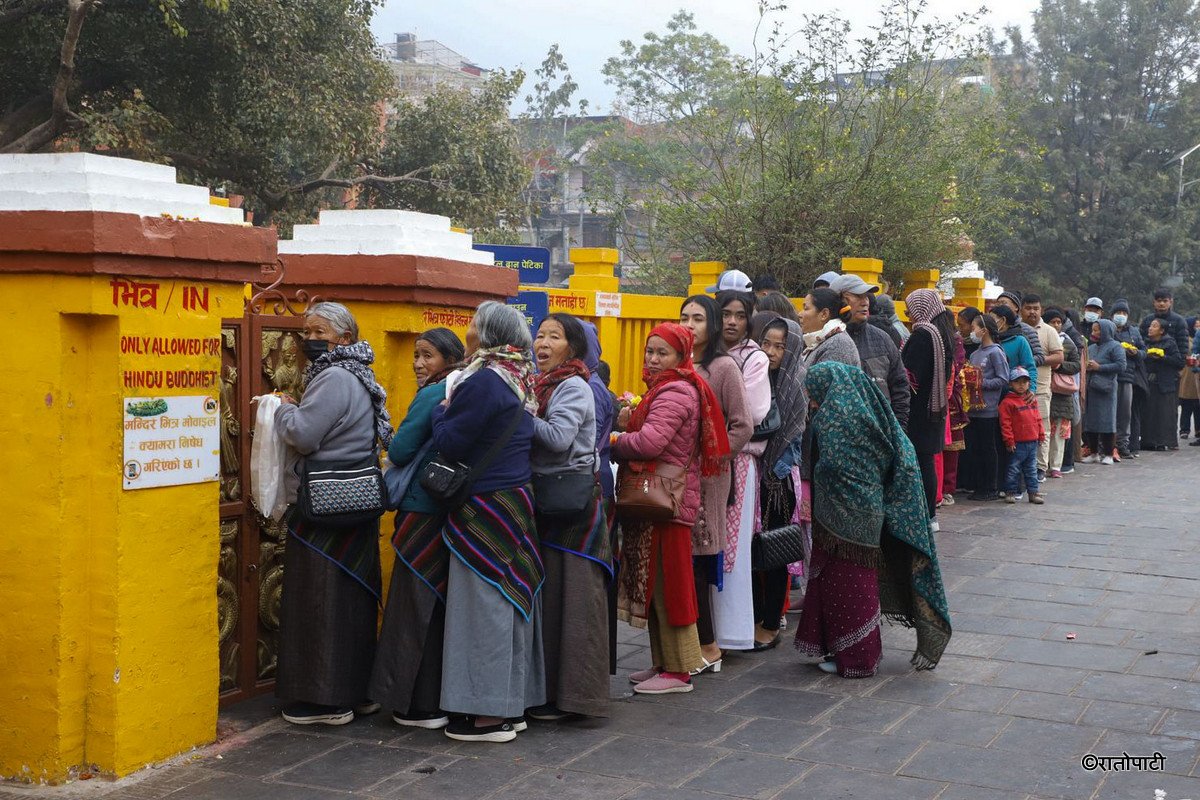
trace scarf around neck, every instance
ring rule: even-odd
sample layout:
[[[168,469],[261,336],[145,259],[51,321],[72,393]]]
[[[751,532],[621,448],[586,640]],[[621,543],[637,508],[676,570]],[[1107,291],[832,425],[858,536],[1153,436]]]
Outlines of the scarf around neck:
[[[331,350],[309,363],[302,380],[302,387],[306,388],[315,377],[330,367],[345,369],[356,377],[368,392],[373,406],[376,426],[376,434],[383,447],[387,448],[393,436],[389,413],[386,407],[387,393],[378,382],[371,366],[375,358],[373,350],[365,339],[346,345],[337,345]]]
[[[846,325],[842,320],[835,318],[830,320],[823,326],[821,330],[803,334],[802,336],[806,353],[814,349],[830,337],[835,334],[846,330]]]
[[[795,322],[774,314],[771,318],[756,321],[755,330],[764,338],[768,328],[780,321],[786,325],[785,352],[779,368],[770,371],[772,398],[780,415],[781,423],[780,428],[768,438],[762,461],[765,470],[771,470],[794,441],[799,440],[803,435],[808,413],[808,400],[804,385],[806,370],[803,360],[804,345],[800,326]]]
[[[497,373],[504,381],[530,413],[535,413],[537,405],[534,389],[533,366],[529,351],[509,345],[502,345],[497,347],[478,349],[470,356],[458,379],[460,383],[481,370],[487,368]]]
[[[572,377],[580,377],[586,382],[590,380],[590,372],[584,362],[576,358],[572,358],[562,363],[545,373],[539,374],[535,380],[534,391],[537,402],[537,416],[545,418],[550,400],[557,386]]]
[[[697,389],[699,396],[700,428],[700,453],[701,475],[708,477],[719,474],[730,454],[730,449],[724,418],[716,397],[708,383],[695,370],[692,356],[693,338],[691,331],[677,323],[662,323],[654,328],[646,338],[657,336],[668,342],[681,356],[682,360],[677,367],[652,375],[644,367],[642,376],[649,390],[643,400],[633,411],[627,429],[631,432],[639,431],[646,419],[653,401],[669,383],[681,380],[689,383]]]

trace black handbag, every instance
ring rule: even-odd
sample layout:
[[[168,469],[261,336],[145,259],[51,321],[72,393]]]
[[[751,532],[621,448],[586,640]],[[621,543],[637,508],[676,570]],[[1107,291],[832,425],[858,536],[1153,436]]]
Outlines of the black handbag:
[[[778,431],[782,425],[782,421],[780,412],[773,396],[772,397],[770,407],[766,416],[754,429],[751,436],[751,441],[760,441],[768,439]]]
[[[802,526],[793,524],[780,528],[763,531],[753,537],[751,544],[751,564],[753,570],[769,570],[781,568],[804,559],[804,536]]]
[[[539,513],[549,516],[557,516],[583,513],[593,498],[593,489],[597,481],[595,470],[595,457],[593,453],[593,468],[584,471],[550,474],[533,474],[533,486],[535,506]]]
[[[373,456],[355,463],[306,460],[298,494],[297,507],[305,520],[323,526],[349,527],[376,521],[383,515],[386,507],[386,491],[377,456]]]
[[[511,438],[526,412],[523,405],[519,405],[516,413],[506,429],[476,464],[469,466],[460,462],[452,462],[438,455],[428,462],[420,474],[419,481],[430,497],[444,507],[447,512],[456,511],[470,496],[476,477],[488,467]]]

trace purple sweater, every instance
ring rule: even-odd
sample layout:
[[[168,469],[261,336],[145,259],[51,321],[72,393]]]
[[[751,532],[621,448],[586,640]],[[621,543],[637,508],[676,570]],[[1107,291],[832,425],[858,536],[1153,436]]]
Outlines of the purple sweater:
[[[997,418],[1002,391],[1009,381],[1009,369],[1008,360],[1003,349],[997,344],[981,345],[970,357],[970,363],[980,370],[985,408],[969,411],[969,418]]]

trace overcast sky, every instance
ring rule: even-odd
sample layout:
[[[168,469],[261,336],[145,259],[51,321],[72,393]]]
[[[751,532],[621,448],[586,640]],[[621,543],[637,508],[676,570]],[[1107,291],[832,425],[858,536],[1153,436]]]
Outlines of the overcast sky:
[[[381,41],[391,41],[398,32],[412,32],[422,39],[436,39],[486,68],[523,68],[528,75],[540,64],[551,44],[558,43],[581,90],[577,97],[588,98],[593,114],[606,112],[612,99],[612,91],[599,71],[607,58],[618,53],[621,39],[639,40],[648,30],[663,31],[670,16],[682,6],[694,12],[698,28],[715,35],[736,52],[748,53],[758,18],[756,0],[595,0],[591,2],[564,2],[560,0],[450,0],[446,2],[389,0],[376,16],[372,29]],[[878,3],[871,0],[812,0],[792,3],[784,18],[798,27],[803,13],[835,13],[848,20],[862,33],[875,20]],[[1003,8],[989,12],[987,22],[998,31],[1008,24],[1021,24],[1027,31],[1038,0],[1003,0]],[[979,3],[965,0],[929,0],[930,14],[945,17],[979,8]],[[521,97],[533,83],[527,80]]]

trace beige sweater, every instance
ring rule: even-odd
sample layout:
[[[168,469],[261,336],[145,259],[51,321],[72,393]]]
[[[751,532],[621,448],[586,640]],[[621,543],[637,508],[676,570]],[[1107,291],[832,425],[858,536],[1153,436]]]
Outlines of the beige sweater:
[[[718,356],[707,368],[697,365],[697,371],[710,385],[719,403],[726,422],[730,447],[730,461],[717,476],[701,478],[701,514],[692,529],[693,555],[712,555],[724,550],[726,543],[726,508],[730,496],[732,459],[748,444],[753,428],[741,372],[735,361],[727,355]]]

